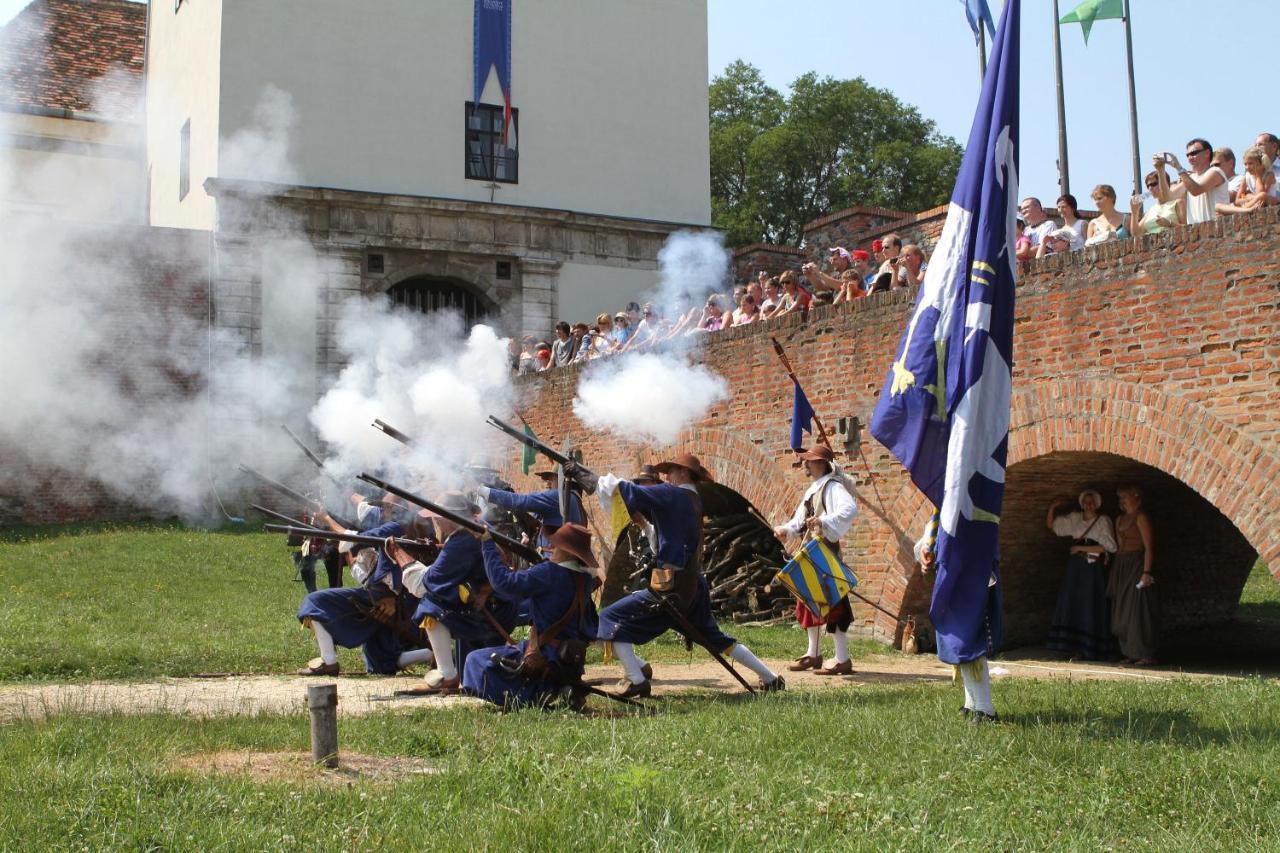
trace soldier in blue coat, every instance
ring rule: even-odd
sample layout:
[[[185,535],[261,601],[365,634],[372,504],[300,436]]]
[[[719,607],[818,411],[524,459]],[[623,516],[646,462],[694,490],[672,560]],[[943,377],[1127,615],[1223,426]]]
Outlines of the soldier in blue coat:
[[[413,618],[426,631],[435,659],[435,668],[428,673],[423,687],[408,692],[416,694],[441,694],[458,692],[462,684],[452,650],[455,639],[472,647],[494,645],[502,641],[515,624],[516,604],[491,590],[486,576],[479,540],[454,522],[439,516],[432,516],[441,550],[430,567],[414,561],[398,549],[391,549],[395,559],[403,566],[405,587],[421,599]],[[460,493],[450,493],[441,498],[440,506],[458,515],[474,518],[478,508]]]
[[[702,506],[695,484],[712,478],[694,454],[682,454],[674,460],[661,462],[653,467],[667,482],[642,486],[608,474],[599,478],[597,494],[608,513],[615,494],[620,497],[629,513],[642,515],[652,526],[650,542],[656,559],[648,588],[621,598],[600,612],[599,639],[609,641],[627,674],[620,695],[626,697],[648,697],[651,693],[651,667],[637,656],[633,645],[646,643],[668,630],[679,629],[657,600],[659,594],[675,602],[691,624],[715,650],[739,662],[759,675],[764,691],[784,690],[785,682],[746,647],[721,631],[712,614],[709,591],[701,566],[702,530]]]
[[[554,488],[523,494],[482,485],[478,489],[478,493],[487,502],[507,509],[526,513],[532,516],[541,524],[536,547],[545,556],[549,555],[549,537],[566,521],[561,517],[559,492]],[[568,521],[581,525],[587,522],[578,487],[574,484],[568,496]],[[538,477],[553,484],[558,475],[554,470],[537,472]]]
[[[517,572],[508,568],[493,540],[485,538],[482,544],[486,575],[495,592],[512,600],[526,600],[531,617],[530,638],[519,645],[479,649],[469,654],[464,667],[463,690],[506,708],[522,706],[547,706],[565,688],[581,682],[586,646],[595,640],[598,620],[591,594],[596,584],[596,562],[590,548],[590,532],[581,525],[570,523],[561,526],[549,538],[551,559]]]
[[[362,577],[363,569],[352,567],[360,586],[332,588],[309,593],[298,610],[297,618],[314,633],[320,655],[296,672],[300,675],[333,676],[340,672],[335,645],[349,648],[362,647],[367,673],[394,674],[400,669],[433,659],[431,650],[423,648],[406,648],[400,637],[385,623],[394,619],[398,608],[413,608],[417,602],[404,591],[401,569],[386,551],[381,551],[371,574]],[[365,531],[366,535],[388,538],[422,534],[426,521],[406,508],[396,510],[397,519]]]

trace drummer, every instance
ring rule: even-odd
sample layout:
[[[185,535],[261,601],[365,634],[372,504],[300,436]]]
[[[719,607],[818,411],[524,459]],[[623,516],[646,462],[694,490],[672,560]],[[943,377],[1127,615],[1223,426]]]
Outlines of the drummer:
[[[834,453],[829,447],[820,445],[802,453],[800,457],[811,480],[792,519],[774,528],[774,532],[782,541],[803,535],[802,545],[819,538],[838,558],[840,553],[840,539],[850,530],[857,515],[857,507],[852,494],[852,482],[835,461]],[[817,675],[850,675],[853,671],[849,653],[848,629],[852,621],[852,611],[847,594],[834,603],[824,620],[816,615],[802,602],[797,602],[796,619],[807,632],[808,644],[805,654],[788,666],[791,671],[813,670]],[[821,635],[823,628],[833,635],[835,659],[831,666],[824,666],[821,650]]]

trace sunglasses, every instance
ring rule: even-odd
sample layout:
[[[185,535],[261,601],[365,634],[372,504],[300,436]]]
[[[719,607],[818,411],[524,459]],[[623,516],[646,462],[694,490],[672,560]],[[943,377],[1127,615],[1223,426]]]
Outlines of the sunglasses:
[[[1209,149],[1202,148],[1195,150],[1186,152],[1188,157],[1197,156],[1208,152]]]
[[[1150,182],[1145,184],[1148,189],[1153,189],[1158,188],[1159,185],[1158,182]]]

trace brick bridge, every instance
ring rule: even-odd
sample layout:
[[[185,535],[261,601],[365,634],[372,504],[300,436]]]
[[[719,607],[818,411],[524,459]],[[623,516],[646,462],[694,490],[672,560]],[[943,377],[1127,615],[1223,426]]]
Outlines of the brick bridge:
[[[1038,642],[1044,635],[1064,567],[1067,544],[1044,529],[1043,518],[1051,499],[1096,486],[1105,496],[1104,512],[1117,514],[1116,486],[1131,482],[1143,486],[1154,526],[1166,632],[1222,620],[1233,614],[1250,568],[1259,555],[1280,572],[1280,246],[1280,208],[1040,261],[1019,280],[1013,406],[1001,543],[1008,645]],[[893,293],[715,335],[701,357],[729,381],[734,395],[683,435],[678,447],[697,453],[719,481],[744,494],[772,520],[791,513],[805,482],[788,447],[791,390],[768,341],[772,334],[785,344],[815,408],[831,430],[842,416],[868,423],[915,294]],[[897,462],[862,428],[845,444],[843,463],[856,479],[861,515],[844,544],[867,595],[894,612],[926,613],[932,581],[913,564],[911,547],[930,511]],[[556,446],[571,437],[594,469],[626,473],[664,452],[617,436],[590,432],[570,414],[578,368],[530,378],[524,414],[539,435]],[[887,641],[896,640],[893,620],[858,602],[858,630]]]

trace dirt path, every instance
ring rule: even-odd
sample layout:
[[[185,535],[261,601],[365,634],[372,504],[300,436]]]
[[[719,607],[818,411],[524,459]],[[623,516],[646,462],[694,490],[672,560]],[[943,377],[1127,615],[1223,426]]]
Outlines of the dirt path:
[[[133,683],[115,682],[0,686],[0,721],[22,718],[38,718],[61,713],[178,713],[201,717],[293,712],[303,710],[306,685],[313,680],[294,676],[229,676],[210,678],[175,678]],[[789,688],[805,690],[864,684],[947,683],[951,680],[951,669],[929,656],[878,655],[855,662],[856,674],[846,677],[823,677],[807,673],[786,673]],[[994,662],[994,678],[1169,680],[1181,678],[1239,677],[1223,672],[1134,669],[1105,664],[1064,663],[1033,656]],[[333,679],[339,686],[339,713],[346,716],[366,714],[376,710],[482,703],[466,697],[432,698],[393,698],[393,691],[419,685],[419,676],[403,675],[395,678],[344,676]],[[715,662],[656,664],[655,692],[658,696],[700,690],[742,690]],[[621,674],[617,666],[589,666],[586,677],[610,689]],[[781,672],[786,661],[769,661],[770,666]]]

